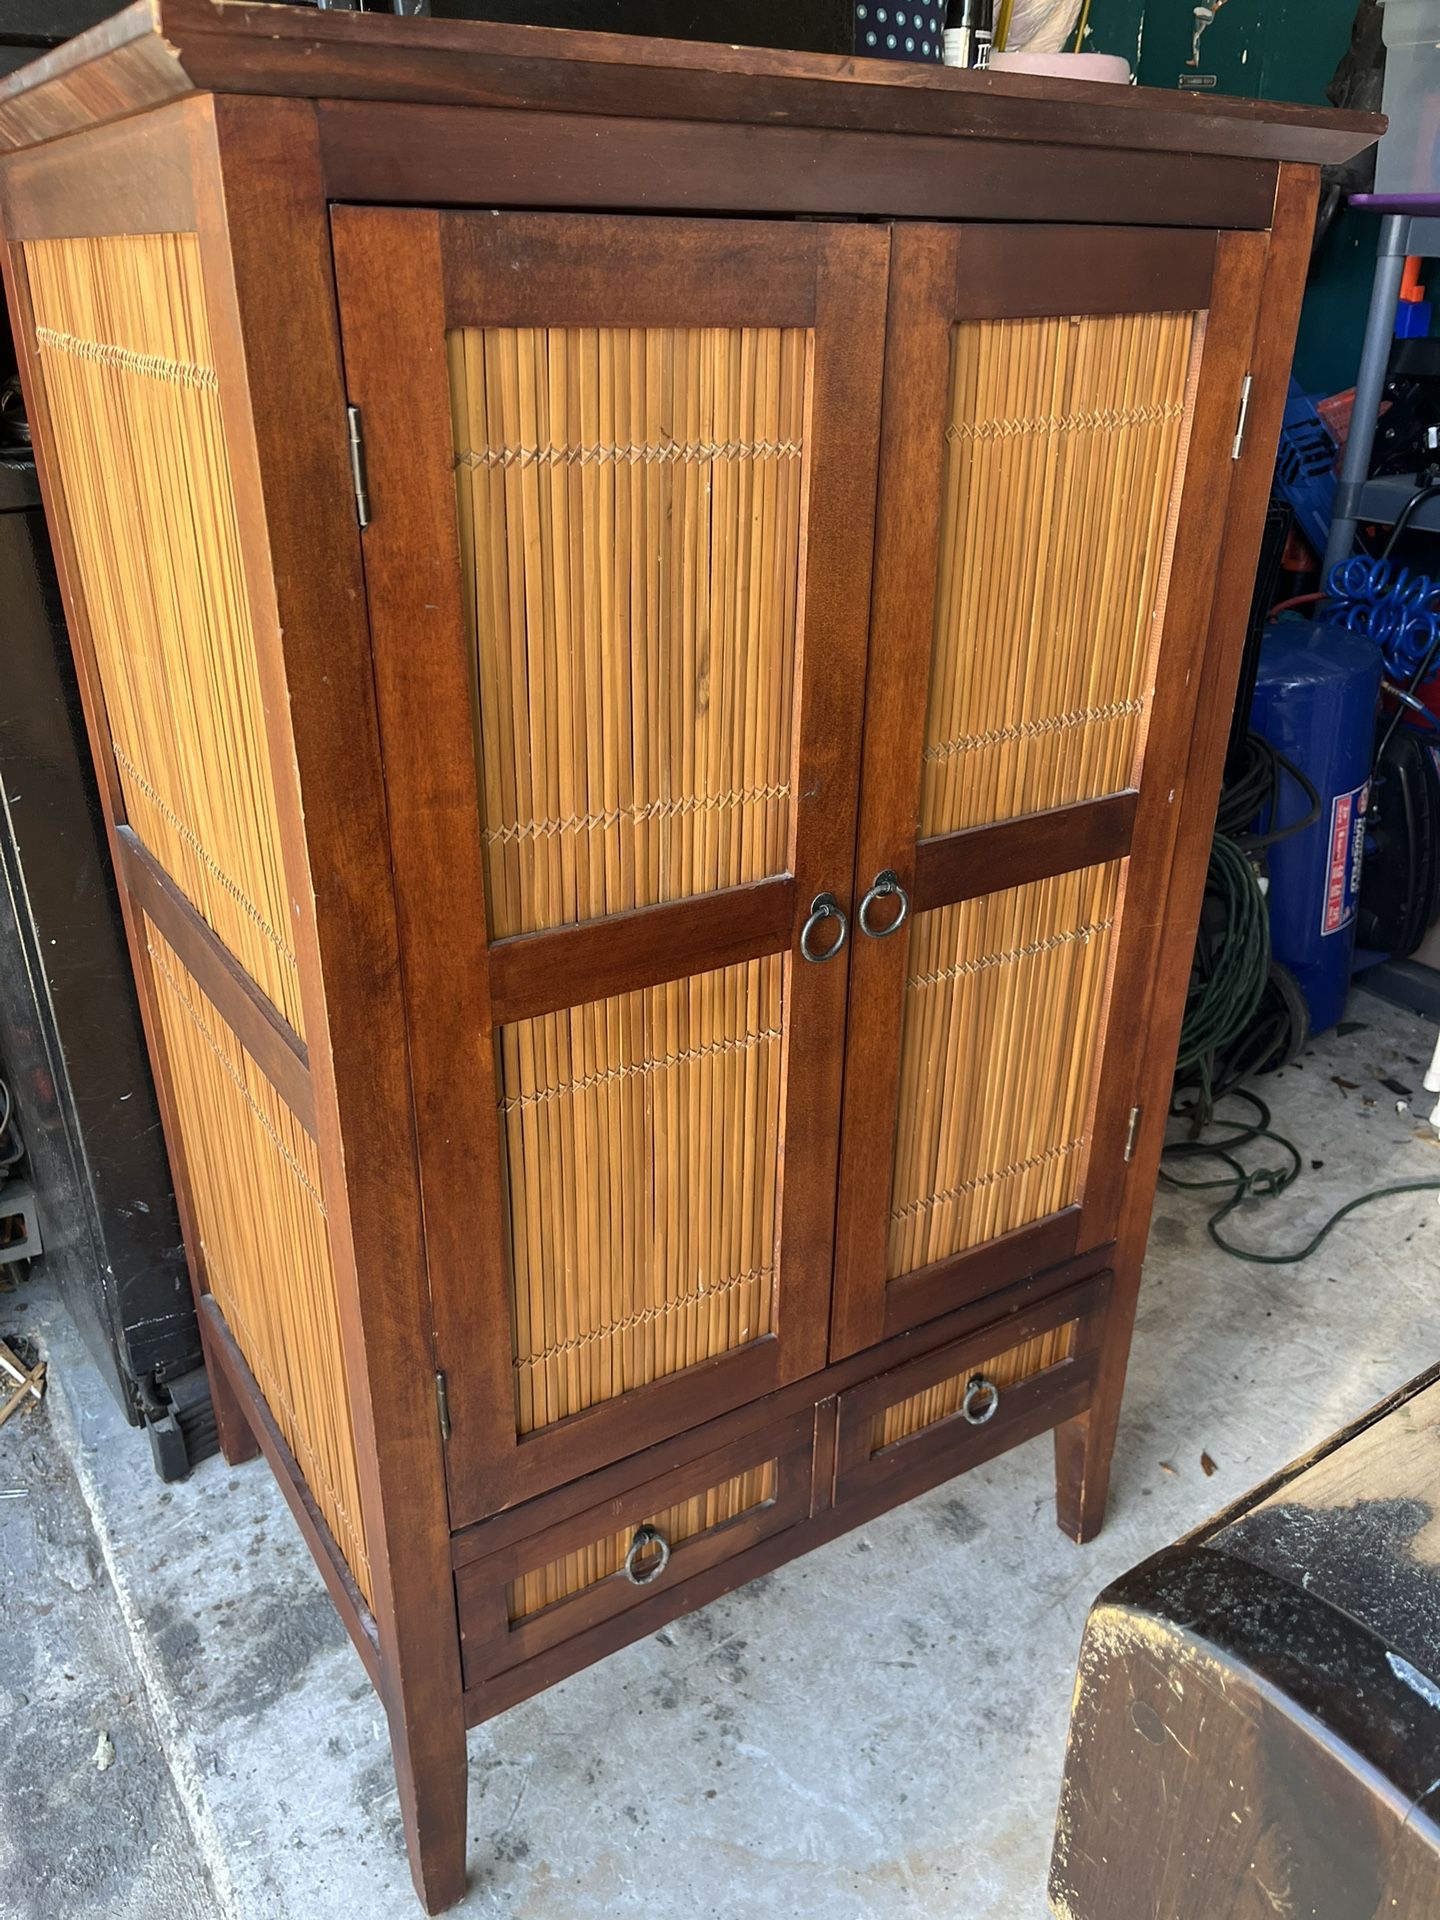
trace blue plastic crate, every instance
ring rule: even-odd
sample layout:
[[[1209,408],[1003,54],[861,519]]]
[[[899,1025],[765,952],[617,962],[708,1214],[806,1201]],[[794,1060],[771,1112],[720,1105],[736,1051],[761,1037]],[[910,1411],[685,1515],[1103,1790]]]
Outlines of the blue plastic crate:
[[[1337,479],[1335,468],[1338,444],[1310,399],[1292,377],[1284,412],[1275,471],[1275,488],[1294,512],[1298,526],[1318,555],[1324,551],[1334,508]]]

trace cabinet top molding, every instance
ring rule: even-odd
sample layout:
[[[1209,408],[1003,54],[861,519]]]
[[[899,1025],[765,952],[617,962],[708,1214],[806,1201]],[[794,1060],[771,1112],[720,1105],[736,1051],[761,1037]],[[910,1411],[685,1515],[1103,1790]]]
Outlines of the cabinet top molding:
[[[204,92],[510,108],[644,119],[719,122],[1024,142],[1325,164],[1344,161],[1371,144],[1386,127],[1383,116],[1216,96],[804,53],[543,28],[204,0],[138,0],[117,15],[0,81],[0,151],[27,148],[191,94]]]

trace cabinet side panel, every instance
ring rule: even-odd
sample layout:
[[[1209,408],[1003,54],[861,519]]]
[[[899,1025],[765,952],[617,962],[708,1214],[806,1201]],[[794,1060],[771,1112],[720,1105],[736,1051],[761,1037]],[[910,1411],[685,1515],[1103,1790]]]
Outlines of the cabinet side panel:
[[[35,318],[34,351],[53,426],[52,459],[65,497],[125,814],[131,827],[294,1030],[304,1032],[296,963],[288,928],[279,828],[221,414],[194,234],[164,233],[30,241],[23,248]]]
[[[342,1353],[336,1293],[317,1148],[153,923],[145,916],[143,926],[174,1106],[189,1177],[194,1257],[366,1599],[372,1584],[358,1489],[356,1449]]]

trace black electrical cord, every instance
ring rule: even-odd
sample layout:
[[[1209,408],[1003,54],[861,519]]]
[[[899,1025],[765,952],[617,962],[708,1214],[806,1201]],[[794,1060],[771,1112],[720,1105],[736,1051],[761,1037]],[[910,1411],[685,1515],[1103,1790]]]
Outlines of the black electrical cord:
[[[1217,832],[1239,842],[1248,852],[1259,852],[1307,830],[1320,819],[1321,803],[1319,792],[1303,770],[1252,729],[1244,742],[1245,759],[1242,768],[1225,783],[1217,815]],[[1273,823],[1278,804],[1282,774],[1288,776],[1304,792],[1309,810],[1300,820],[1259,834],[1249,830],[1256,818],[1268,809]]]
[[[1440,480],[1417,488],[1392,524],[1390,535],[1382,549],[1379,557],[1384,560],[1389,558],[1414,513],[1428,500],[1440,493]]]
[[[1311,1257],[1337,1225],[1360,1208],[1382,1198],[1411,1193],[1440,1192],[1440,1180],[1401,1182],[1374,1189],[1349,1201],[1332,1213],[1304,1247],[1287,1253],[1265,1253],[1235,1245],[1220,1232],[1221,1224],[1247,1200],[1278,1197],[1294,1184],[1302,1171],[1303,1160],[1295,1144],[1272,1128],[1270,1107],[1250,1089],[1235,1089],[1227,1096],[1249,1102],[1256,1116],[1252,1122],[1212,1117],[1209,1124],[1231,1130],[1219,1140],[1191,1137],[1167,1143],[1162,1156],[1161,1178],[1168,1186],[1195,1191],[1227,1191],[1227,1196],[1206,1220],[1206,1231],[1214,1244],[1232,1257],[1253,1264],[1272,1266],[1298,1264]],[[1205,1158],[1220,1161],[1229,1171],[1213,1180],[1181,1180],[1162,1165],[1165,1158],[1185,1162]],[[1286,1165],[1249,1169],[1236,1156],[1236,1150],[1261,1140],[1273,1143],[1286,1155]],[[1177,1100],[1172,1106],[1172,1115],[1190,1120],[1194,1111]]]

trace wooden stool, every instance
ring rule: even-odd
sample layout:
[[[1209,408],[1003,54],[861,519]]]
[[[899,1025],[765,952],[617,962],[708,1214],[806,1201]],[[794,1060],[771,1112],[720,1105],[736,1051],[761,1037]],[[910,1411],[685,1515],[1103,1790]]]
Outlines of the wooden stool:
[[[1051,1871],[1050,1907],[1061,1920],[1433,1920],[1440,1912],[1440,1369],[1426,1375],[1192,1536],[1119,1580],[1094,1604],[1084,1638]]]

